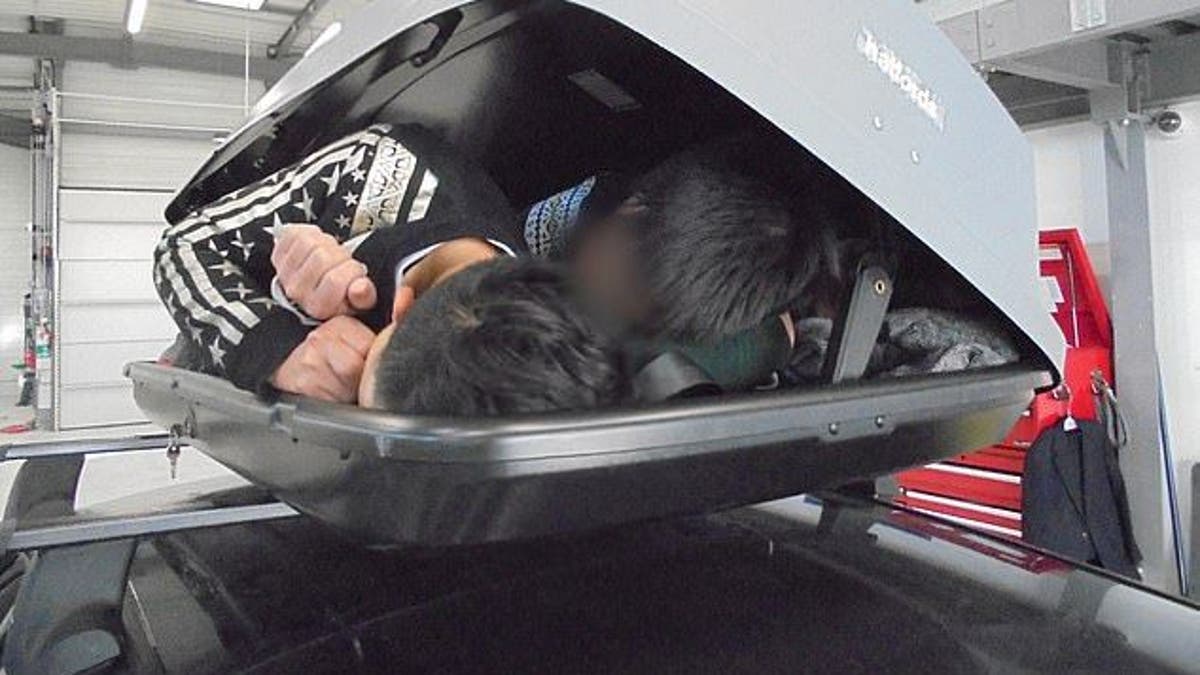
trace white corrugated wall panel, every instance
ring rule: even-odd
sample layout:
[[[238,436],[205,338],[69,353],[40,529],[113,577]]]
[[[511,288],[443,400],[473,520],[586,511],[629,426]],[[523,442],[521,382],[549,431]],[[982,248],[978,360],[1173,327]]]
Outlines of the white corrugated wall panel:
[[[153,359],[174,339],[175,327],[156,296],[151,280],[152,252],[163,227],[160,215],[171,193],[152,192],[65,189],[60,192],[59,245],[59,288],[60,428],[141,421],[142,416],[134,404],[122,370],[128,361]]]
[[[7,407],[15,402],[17,393],[16,380],[18,372],[8,365],[22,361],[24,345],[24,325],[22,299],[29,287],[31,276],[31,250],[29,229],[31,202],[31,156],[29,150],[0,144],[0,405]]]
[[[160,68],[122,69],[99,63],[72,62],[67,66],[63,86],[62,117],[67,118],[123,122],[140,122],[158,125],[175,125],[234,129],[240,125],[246,113],[244,81],[239,78],[197,73],[184,74]],[[250,101],[258,100],[264,90],[260,81],[251,81],[249,89]]]
[[[204,140],[81,133],[68,128],[63,133],[61,148],[61,185],[66,188],[105,188],[119,190],[133,189],[171,191],[177,189],[192,176],[201,163],[211,152],[213,145]]]
[[[33,83],[34,64],[33,59],[13,56],[0,56],[0,86],[9,87],[31,87]]]
[[[113,307],[104,305],[76,305],[61,318],[60,332],[70,338],[66,345],[134,341],[150,339],[169,343],[178,332],[165,308],[159,302],[121,306],[121,321],[112,321]]]
[[[59,231],[59,426],[65,428],[141,421],[122,371],[128,361],[154,358],[173,340],[177,330],[154,291],[151,274],[154,248],[165,225],[161,214],[174,193],[214,149],[210,134],[190,132],[172,134],[159,127],[233,128],[240,123],[244,84],[239,78],[186,74],[150,68],[124,70],[101,64],[68,62],[63,79],[63,118],[120,123],[122,127],[64,121],[61,141]],[[252,83],[252,98],[261,95],[262,83]]]
[[[61,390],[59,402],[63,414],[59,424],[60,429],[74,429],[90,427],[145,423],[145,418],[132,402],[132,385],[127,383],[117,385],[65,388]]]

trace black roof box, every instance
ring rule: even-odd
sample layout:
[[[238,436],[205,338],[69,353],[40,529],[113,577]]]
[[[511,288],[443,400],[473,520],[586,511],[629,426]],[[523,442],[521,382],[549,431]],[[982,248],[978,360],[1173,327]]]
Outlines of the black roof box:
[[[680,149],[748,124],[768,125],[787,147],[820,161],[948,264],[1004,319],[1022,346],[1023,365],[991,371],[831,385],[812,390],[697,399],[638,410],[479,420],[399,416],[287,398],[270,404],[206,376],[143,364],[130,366],[136,398],[151,419],[195,439],[195,445],[288,503],[370,543],[444,546],[524,538],[767,500],[942,458],[999,441],[1036,389],[1052,385],[1061,364],[1064,343],[1046,310],[1037,275],[1032,153],[1014,123],[951,43],[908,1],[851,0],[775,3],[753,10],[724,0],[476,0],[376,0],[345,21],[341,33],[296,64],[258,103],[245,125],[217,149],[167,209],[170,220],[299,159],[322,144],[373,122],[416,122],[433,129],[485,167],[514,204],[527,204],[606,166],[655,162]],[[866,320],[851,334],[858,355],[869,352],[879,328]],[[778,166],[789,177],[800,169],[785,161]]]
[[[442,547],[519,539],[597,528],[635,520],[714,510],[800,493],[933,460],[999,441],[1038,388],[1050,385],[1050,374],[1019,367],[833,386],[811,391],[772,392],[709,398],[642,409],[493,419],[454,419],[405,416],[296,398],[266,402],[217,378],[153,364],[132,364],[128,369],[137,402],[153,421],[191,438],[195,446],[289,504],[369,544]]]

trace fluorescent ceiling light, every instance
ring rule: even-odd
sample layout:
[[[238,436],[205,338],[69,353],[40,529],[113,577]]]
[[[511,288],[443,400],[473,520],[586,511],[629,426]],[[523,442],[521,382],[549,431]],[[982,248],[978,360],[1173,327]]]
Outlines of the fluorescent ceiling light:
[[[305,51],[305,57],[311,54],[323,45],[330,41],[340,33],[342,26],[341,21],[337,21],[327,26],[311,45]]]
[[[197,3],[245,10],[256,11],[261,10],[267,0],[192,0]]]
[[[125,21],[126,30],[131,34],[136,34],[141,31],[147,8],[148,0],[128,0]]]

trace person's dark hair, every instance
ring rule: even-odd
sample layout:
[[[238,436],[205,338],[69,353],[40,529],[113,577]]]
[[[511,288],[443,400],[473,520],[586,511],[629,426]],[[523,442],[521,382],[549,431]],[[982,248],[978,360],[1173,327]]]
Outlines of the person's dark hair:
[[[689,341],[712,341],[746,330],[783,311],[800,295],[819,265],[815,232],[826,226],[775,195],[768,186],[730,168],[719,153],[687,152],[663,163],[634,184],[633,195],[617,214],[628,224],[640,254],[638,263],[653,306],[645,329],[659,335]]]
[[[376,397],[381,407],[394,412],[455,416],[476,416],[592,409],[617,403],[625,398],[629,387],[618,343],[597,327],[575,301],[573,287],[563,270],[555,264],[531,258],[513,259],[504,258],[472,266],[425,293],[408,313],[383,351],[376,375]]]

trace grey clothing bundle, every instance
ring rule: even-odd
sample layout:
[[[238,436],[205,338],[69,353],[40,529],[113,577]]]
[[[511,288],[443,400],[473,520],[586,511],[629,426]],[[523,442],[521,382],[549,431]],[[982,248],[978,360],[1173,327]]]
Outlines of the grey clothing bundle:
[[[1015,345],[1002,329],[989,323],[948,311],[924,308],[905,308],[891,311],[887,315],[867,368],[867,377],[890,377],[930,373],[950,372],[998,366],[1016,362],[1019,358]],[[833,325],[832,319],[814,317],[796,321],[796,343],[789,369],[793,377],[801,381],[819,378],[828,348]]]

